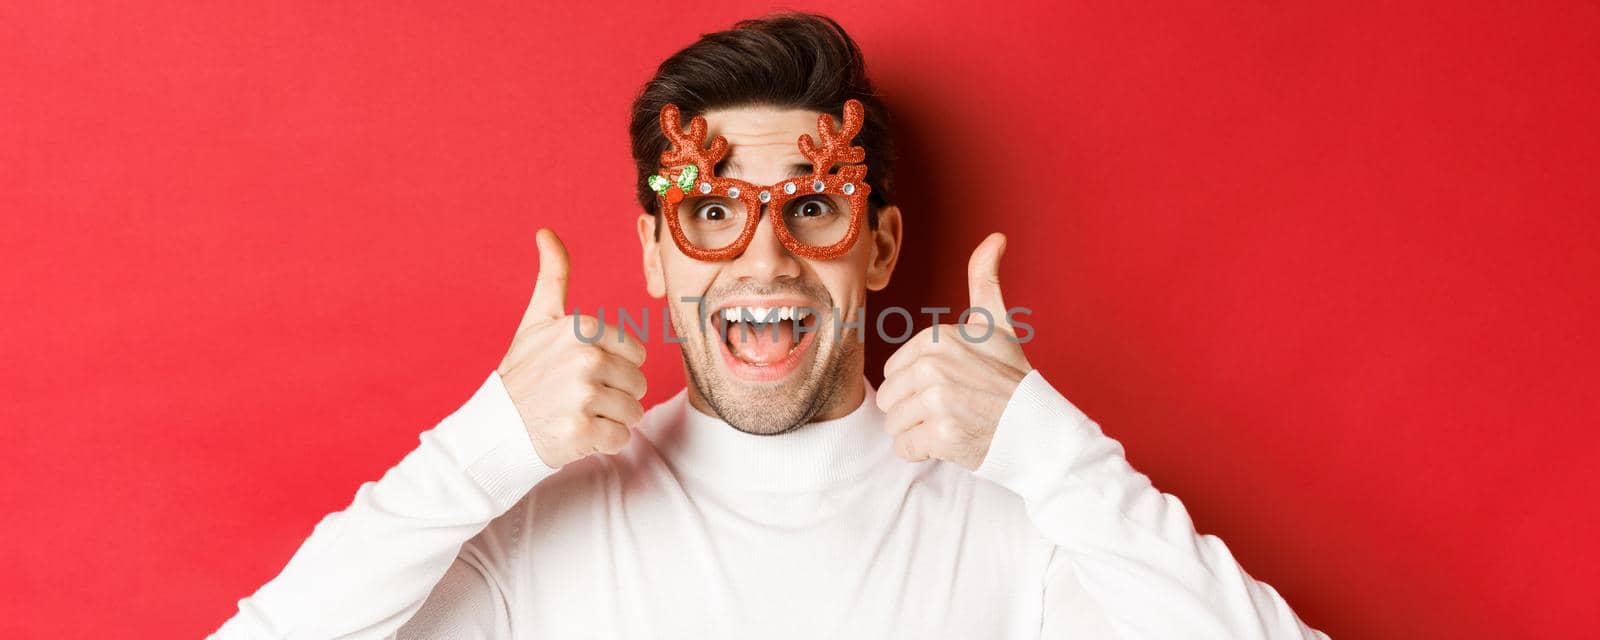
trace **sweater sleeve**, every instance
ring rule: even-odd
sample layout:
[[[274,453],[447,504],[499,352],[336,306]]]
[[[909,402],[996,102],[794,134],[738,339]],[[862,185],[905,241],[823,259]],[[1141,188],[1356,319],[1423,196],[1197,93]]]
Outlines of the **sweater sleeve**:
[[[397,631],[396,640],[429,640],[441,638],[456,640],[489,640],[513,637],[509,605],[510,589],[502,584],[495,572],[475,555],[465,548],[435,587],[418,612]]]
[[[348,508],[324,517],[289,561],[281,573],[240,603],[237,613],[211,636],[220,640],[253,638],[390,638],[418,609],[455,562],[463,544],[521,499],[537,482],[555,473],[537,455],[517,411],[497,372],[492,372],[463,406],[420,435],[420,444],[378,480],[361,485]]]
[[[1039,533],[1058,546],[1050,571],[1058,577],[1047,581],[1043,638],[1072,637],[1066,626],[1072,622],[1057,609],[1081,609],[1091,602],[1121,639],[1209,638],[1226,639],[1298,638],[1327,639],[1325,635],[1304,625],[1273,587],[1250,578],[1218,537],[1198,534],[1179,499],[1154,488],[1148,477],[1129,466],[1121,443],[1103,434],[1098,425],[1067,400],[1035,370],[1027,374],[1005,407],[987,456],[976,473],[1021,495]]]

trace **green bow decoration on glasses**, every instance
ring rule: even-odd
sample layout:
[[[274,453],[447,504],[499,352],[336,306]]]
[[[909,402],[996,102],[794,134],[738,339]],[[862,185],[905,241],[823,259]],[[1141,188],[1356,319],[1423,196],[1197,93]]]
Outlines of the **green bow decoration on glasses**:
[[[674,205],[681,201],[690,190],[698,177],[698,166],[691,164],[684,168],[675,183],[667,178],[660,175],[652,175],[647,178],[647,185],[654,191],[665,199],[669,204]]]

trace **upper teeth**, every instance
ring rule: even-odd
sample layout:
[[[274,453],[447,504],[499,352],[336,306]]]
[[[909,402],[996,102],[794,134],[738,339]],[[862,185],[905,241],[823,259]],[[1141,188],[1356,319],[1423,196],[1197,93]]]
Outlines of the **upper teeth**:
[[[776,320],[782,320],[803,319],[812,314],[812,310],[802,307],[791,306],[773,307],[735,306],[722,309],[721,313],[724,320],[728,322],[740,322],[748,319],[757,322],[766,322]]]

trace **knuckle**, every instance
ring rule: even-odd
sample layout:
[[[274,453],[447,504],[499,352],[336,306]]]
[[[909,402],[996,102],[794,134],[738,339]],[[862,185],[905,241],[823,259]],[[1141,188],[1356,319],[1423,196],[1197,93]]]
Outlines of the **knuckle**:
[[[581,408],[586,410],[593,410],[602,397],[601,389],[597,385],[589,384],[585,384],[578,392],[576,397]]]
[[[561,441],[570,442],[577,440],[580,436],[581,421],[577,419],[567,419],[558,421],[552,425],[552,436]]]
[[[592,337],[597,335],[600,328],[600,324],[599,320],[591,316],[584,315],[572,316],[573,326],[578,330],[570,336],[577,341],[580,331],[582,336],[587,337]]]
[[[965,441],[967,433],[951,420],[941,420],[935,426],[935,435],[942,441],[950,443],[957,443]]]
[[[585,348],[580,350],[573,356],[573,360],[580,369],[586,372],[592,372],[600,368],[604,361],[604,355],[600,348],[588,344]]]

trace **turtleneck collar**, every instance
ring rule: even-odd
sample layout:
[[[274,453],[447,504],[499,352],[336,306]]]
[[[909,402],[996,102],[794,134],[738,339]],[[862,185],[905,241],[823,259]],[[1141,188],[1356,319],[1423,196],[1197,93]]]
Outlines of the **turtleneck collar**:
[[[703,413],[688,402],[686,388],[659,407],[656,428],[648,436],[676,471],[726,487],[762,491],[789,492],[816,490],[856,481],[892,457],[892,439],[882,431],[884,415],[875,403],[875,389],[865,378],[863,402],[850,413],[837,419],[809,423],[795,430],[777,435],[754,435],[737,430],[721,418]]]

